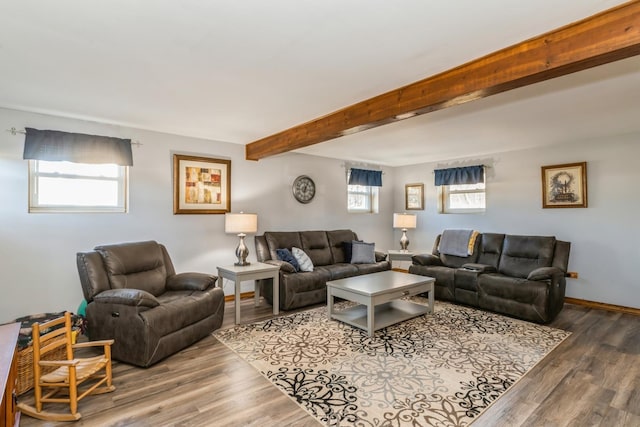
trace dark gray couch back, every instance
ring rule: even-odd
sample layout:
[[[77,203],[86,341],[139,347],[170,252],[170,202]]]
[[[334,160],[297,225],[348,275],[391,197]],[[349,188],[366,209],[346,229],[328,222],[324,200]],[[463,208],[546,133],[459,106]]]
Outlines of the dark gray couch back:
[[[327,231],[327,235],[333,260],[333,264],[342,263],[349,263],[350,259],[347,261],[344,248],[344,242],[349,242],[354,240],[358,240],[357,234],[350,230],[346,229],[347,230],[339,230]]]
[[[498,268],[499,272],[508,276],[526,278],[531,271],[541,267],[551,267],[553,260],[556,241],[555,237],[549,236],[528,236],[506,235],[504,239],[503,247]]]
[[[146,241],[96,246],[94,251],[77,253],[78,269],[85,299],[89,302],[99,293],[109,289],[130,288],[144,290],[157,297],[166,291],[166,278],[175,274],[174,267],[164,246],[154,241]]]
[[[277,259],[276,249],[290,249],[296,247],[303,249],[308,255],[315,266],[320,266],[346,262],[345,257],[343,242],[357,240],[357,234],[350,230],[334,230],[330,231],[298,231],[276,232],[267,231],[261,236],[255,236],[254,240],[256,248],[256,254],[258,261],[262,262],[271,259]]]
[[[265,232],[264,235],[269,254],[269,258],[259,259],[260,262],[268,259],[277,260],[276,249],[287,249],[291,250],[292,247],[302,248],[302,243],[299,232]],[[260,242],[256,239],[256,246]],[[260,253],[262,251],[256,250]]]
[[[480,243],[479,254],[477,262],[481,264],[490,265],[497,269],[499,264],[501,254],[505,235],[496,233],[483,233],[480,237],[481,242]]]

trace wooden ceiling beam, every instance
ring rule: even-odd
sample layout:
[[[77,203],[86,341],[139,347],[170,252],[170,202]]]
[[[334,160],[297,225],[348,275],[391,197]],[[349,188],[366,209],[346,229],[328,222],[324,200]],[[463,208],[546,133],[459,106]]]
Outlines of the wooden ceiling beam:
[[[407,118],[450,107],[499,93],[619,60],[640,54],[640,0],[635,0],[531,39],[495,52],[447,71],[363,101],[310,121],[250,143],[246,145],[246,160],[258,160]]]

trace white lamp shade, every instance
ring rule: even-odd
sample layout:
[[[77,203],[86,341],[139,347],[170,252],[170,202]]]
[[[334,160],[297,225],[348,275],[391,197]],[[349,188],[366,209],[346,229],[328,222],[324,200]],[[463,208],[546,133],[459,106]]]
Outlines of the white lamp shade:
[[[257,214],[243,213],[225,213],[225,233],[231,233],[235,234],[240,233],[257,233]]]
[[[393,228],[411,229],[416,228],[417,220],[417,216],[413,214],[407,214],[393,213]]]

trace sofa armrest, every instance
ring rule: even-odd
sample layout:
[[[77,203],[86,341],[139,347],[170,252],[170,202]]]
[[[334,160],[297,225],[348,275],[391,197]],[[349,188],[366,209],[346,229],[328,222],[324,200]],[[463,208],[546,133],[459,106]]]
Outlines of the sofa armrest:
[[[137,289],[130,289],[122,288],[120,289],[113,289],[102,292],[94,296],[93,301],[99,304],[115,304],[131,306],[138,306],[152,308],[158,306],[159,304],[158,300],[151,294],[145,291]]]
[[[181,273],[173,275],[167,278],[166,285],[167,290],[177,291],[184,290],[188,290],[203,291],[216,284],[217,277],[209,274],[190,272],[185,273]]]
[[[463,270],[464,269],[469,270],[481,273],[488,273],[497,272],[496,268],[490,265],[474,263],[467,263],[462,265]]]
[[[375,260],[377,262],[387,261],[387,254],[383,252],[377,251],[374,252]]]
[[[564,278],[564,272],[556,267],[540,267],[530,272],[527,278],[529,280],[552,280],[555,282],[557,282],[563,278]]]
[[[264,260],[266,261],[262,261],[267,264],[276,265],[280,267],[280,271],[288,273],[295,273],[296,271],[295,267],[291,264],[288,262],[280,260]]]
[[[432,254],[420,254],[412,256],[412,261],[414,264],[428,266],[443,266],[443,264],[439,257]]]

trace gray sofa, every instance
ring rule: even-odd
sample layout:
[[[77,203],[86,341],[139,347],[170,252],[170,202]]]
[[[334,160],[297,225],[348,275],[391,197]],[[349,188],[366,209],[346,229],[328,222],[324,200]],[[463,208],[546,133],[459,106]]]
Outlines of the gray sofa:
[[[522,236],[493,233],[483,233],[477,237],[472,254],[466,257],[453,256],[440,253],[438,249],[441,236],[437,237],[431,254],[414,255],[408,272],[436,278],[435,295],[436,299],[456,302],[539,323],[547,323],[552,321],[563,308],[566,284],[565,278],[568,266],[570,243],[558,240],[551,236]]]
[[[112,358],[142,367],[149,366],[203,338],[222,325],[224,310],[224,291],[216,285],[217,276],[200,273],[184,273],[176,274],[170,258],[164,246],[153,241],[97,246],[94,251],[77,253],[77,265],[84,296],[87,302],[86,315],[88,322],[88,333],[91,340],[114,339]]]
[[[326,282],[359,275],[388,270],[392,267],[386,259],[386,254],[379,252],[375,252],[375,262],[364,264],[351,264],[345,253],[345,242],[351,242],[358,239],[357,234],[350,230],[334,230],[332,231],[304,231],[266,232],[255,237],[256,254],[258,261],[280,266],[279,283],[279,305],[281,310],[289,310],[314,304],[326,302]],[[314,270],[309,272],[296,272],[290,263],[278,260],[276,249],[291,249],[295,247],[302,249],[313,262]],[[262,292],[268,303],[273,304],[273,288],[271,279],[258,280],[258,285],[262,287]]]

